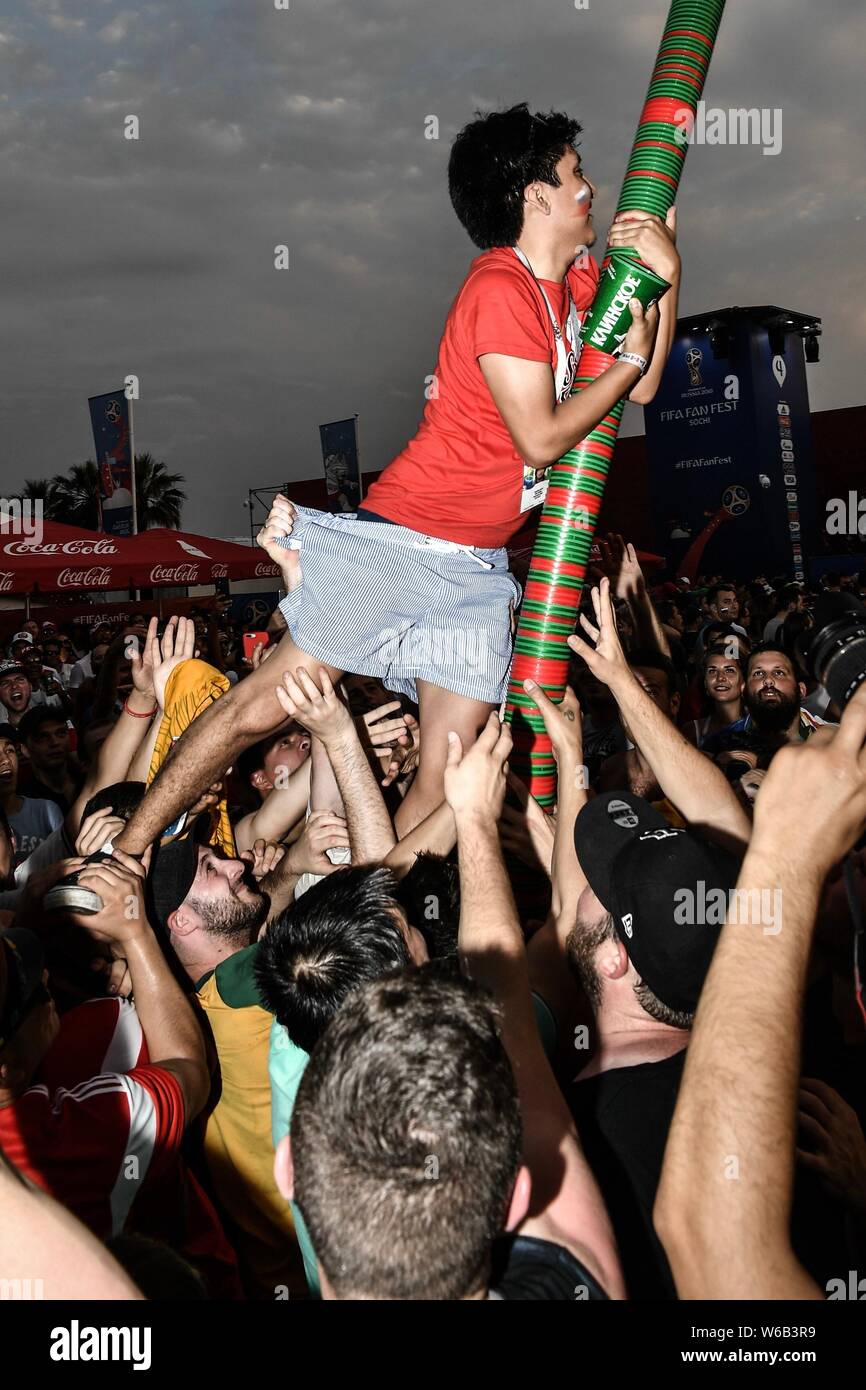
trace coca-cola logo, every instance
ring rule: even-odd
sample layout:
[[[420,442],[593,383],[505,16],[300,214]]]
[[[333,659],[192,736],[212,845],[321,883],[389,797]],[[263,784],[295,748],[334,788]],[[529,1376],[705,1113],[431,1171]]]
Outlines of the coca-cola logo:
[[[273,563],[265,561],[257,562],[255,569],[255,577],[269,577],[279,573],[278,567]]]
[[[188,564],[173,566],[155,565],[150,572],[149,582],[183,585],[196,583],[198,578],[198,565]]]
[[[215,579],[228,577],[228,568],[227,564],[221,563],[214,563],[211,568],[211,578]]]
[[[100,539],[95,541],[85,538],[62,542],[39,542],[31,540],[10,541],[2,547],[5,554],[14,555],[115,555],[119,552],[111,539]]]
[[[107,567],[92,567],[88,569],[78,569],[66,568],[60,571],[57,578],[57,589],[84,587],[89,588],[110,588],[111,569]]]
[[[0,571],[0,592],[9,592],[12,588],[14,577],[14,572]]]

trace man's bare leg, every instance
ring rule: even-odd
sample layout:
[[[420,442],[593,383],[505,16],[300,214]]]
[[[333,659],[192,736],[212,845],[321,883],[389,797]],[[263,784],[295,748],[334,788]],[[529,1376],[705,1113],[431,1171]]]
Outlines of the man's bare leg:
[[[286,717],[274,693],[283,673],[304,666],[313,671],[323,666],[336,681],[343,673],[304,653],[286,632],[273,654],[253,673],[220,698],[185,731],[175,754],[160,771],[137,809],[115,843],[128,853],[141,854],[180,814],[194,803],[205,789],[220,778],[243,750],[285,722]]]
[[[464,750],[472,745],[496,706],[447,691],[427,681],[417,680],[421,738],[420,766],[410,789],[395,816],[395,824],[399,838],[404,836],[437,808],[444,800],[444,773],[447,757],[449,730],[459,734]]]

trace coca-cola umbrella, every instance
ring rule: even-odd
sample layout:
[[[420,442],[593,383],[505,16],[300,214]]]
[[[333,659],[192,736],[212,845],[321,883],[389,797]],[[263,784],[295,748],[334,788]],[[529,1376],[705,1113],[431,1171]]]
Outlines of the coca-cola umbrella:
[[[131,541],[48,521],[32,528],[37,534],[15,534],[10,526],[0,533],[0,592],[22,594],[55,591],[88,591],[104,589],[122,589],[145,581],[141,574],[141,564],[137,551],[128,549]]]
[[[132,587],[158,587],[206,584],[220,578],[277,578],[280,572],[258,549],[169,530],[149,531],[134,537],[114,537],[44,520],[36,535],[12,534],[11,527],[0,529],[0,593],[29,595],[51,592],[87,592],[126,589]]]
[[[236,580],[258,578],[280,578],[280,571],[259,548],[167,528],[155,528],[139,534],[130,541],[139,553],[151,562],[151,578],[145,582],[149,584],[202,584],[221,577]]]

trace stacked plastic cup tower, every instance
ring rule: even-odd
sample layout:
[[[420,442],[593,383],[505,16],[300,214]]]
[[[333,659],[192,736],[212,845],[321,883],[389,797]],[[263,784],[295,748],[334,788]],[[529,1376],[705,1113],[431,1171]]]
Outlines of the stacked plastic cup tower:
[[[556,767],[542,720],[522,685],[530,677],[556,702],[562,700],[565,691],[569,653],[567,638],[575,629],[589,556],[623,409],[621,400],[588,437],[553,466],[525,589],[508,692],[506,716],[513,725],[514,748],[510,764],[542,805],[552,805],[556,794]],[[675,199],[726,0],[674,0],[668,15],[617,206],[617,212],[637,211],[665,216]],[[614,362],[630,322],[629,298],[639,298],[645,306],[658,300],[668,285],[642,264],[634,251],[619,248],[606,256],[597,293],[581,331],[582,349],[573,391],[584,389]]]

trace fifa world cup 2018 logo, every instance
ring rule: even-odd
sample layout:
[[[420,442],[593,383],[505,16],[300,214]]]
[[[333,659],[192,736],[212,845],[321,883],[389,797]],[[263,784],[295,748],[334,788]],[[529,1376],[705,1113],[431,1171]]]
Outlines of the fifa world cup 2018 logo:
[[[698,386],[702,384],[701,372],[700,370],[703,359],[703,352],[698,348],[693,347],[688,349],[685,355],[685,362],[689,372],[691,386]]]

